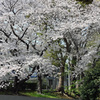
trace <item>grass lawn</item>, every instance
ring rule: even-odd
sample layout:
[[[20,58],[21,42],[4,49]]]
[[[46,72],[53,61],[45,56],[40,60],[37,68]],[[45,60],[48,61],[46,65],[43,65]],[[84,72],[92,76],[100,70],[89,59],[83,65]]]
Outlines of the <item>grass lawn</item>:
[[[38,97],[51,98],[57,98],[70,99],[74,99],[70,97],[69,97],[66,95],[67,96],[63,95],[63,96],[58,92],[43,92],[43,94],[39,94],[39,93],[35,91],[36,92],[30,91],[26,91],[24,92],[20,92],[21,95],[30,96],[34,97]]]
[[[40,97],[53,98],[57,98],[54,96],[49,95],[45,94],[40,94],[36,92],[31,91],[28,91],[24,92],[20,92],[20,94],[28,96],[36,97]]]

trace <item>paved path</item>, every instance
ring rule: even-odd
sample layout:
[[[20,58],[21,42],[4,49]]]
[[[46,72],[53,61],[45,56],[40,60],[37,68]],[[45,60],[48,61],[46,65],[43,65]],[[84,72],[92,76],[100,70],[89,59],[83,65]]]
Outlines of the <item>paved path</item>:
[[[0,95],[0,100],[70,100],[68,99],[58,99],[46,98],[42,98],[32,97],[22,96],[18,96],[6,95]]]

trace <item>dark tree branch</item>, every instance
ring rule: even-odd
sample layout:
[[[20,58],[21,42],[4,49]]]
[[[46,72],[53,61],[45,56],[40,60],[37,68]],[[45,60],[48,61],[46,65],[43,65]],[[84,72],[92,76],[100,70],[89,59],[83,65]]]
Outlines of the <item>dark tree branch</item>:
[[[67,52],[70,52],[70,42],[69,44],[66,38],[64,38],[64,40],[66,44],[66,48]]]
[[[15,5],[17,4],[18,0],[14,1],[16,2],[11,6],[11,9],[14,8]]]
[[[19,82],[18,84],[20,85],[26,81],[29,80],[30,76],[34,73],[35,69],[39,66],[35,66],[32,70],[32,73],[30,74],[24,79],[20,81]]]
[[[10,38],[11,33],[9,34],[7,34],[4,30],[0,29],[1,32],[5,34],[4,35],[8,38]]]
[[[22,7],[23,8],[18,9],[15,14],[16,14],[24,8]]]
[[[23,34],[20,38],[22,39],[26,33],[26,30],[27,32],[28,28],[26,28]]]
[[[73,41],[74,45],[75,45],[77,53],[79,52],[79,50],[78,46],[75,41],[72,37],[73,36],[69,33],[70,36],[72,41]]]
[[[18,39],[19,40],[24,43],[27,47],[27,51],[29,48],[29,44],[28,44],[23,40],[21,40],[23,39],[19,37],[15,32],[12,25],[10,25],[11,28],[13,33]]]
[[[97,47],[97,51],[99,51],[100,45],[100,43]]]

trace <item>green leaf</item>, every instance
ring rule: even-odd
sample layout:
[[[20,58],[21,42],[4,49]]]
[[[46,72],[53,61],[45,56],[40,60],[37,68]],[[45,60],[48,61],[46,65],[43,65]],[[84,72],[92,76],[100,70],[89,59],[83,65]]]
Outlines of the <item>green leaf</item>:
[[[38,36],[42,36],[44,34],[42,33],[38,33],[40,32],[36,33]]]

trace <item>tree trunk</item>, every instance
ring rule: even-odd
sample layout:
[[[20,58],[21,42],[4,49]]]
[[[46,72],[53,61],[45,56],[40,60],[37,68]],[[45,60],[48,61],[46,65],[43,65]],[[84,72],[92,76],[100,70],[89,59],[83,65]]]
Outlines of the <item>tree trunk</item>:
[[[80,79],[80,74],[77,78],[76,83],[76,88],[80,87],[79,86],[78,80]]]
[[[14,83],[14,93],[17,94],[18,94],[18,78],[19,77],[15,76]]]
[[[70,90],[71,89],[70,84],[71,86],[71,79],[69,69],[68,71],[68,89]]]
[[[42,80],[41,76],[38,76],[38,92],[41,93],[42,93]]]
[[[61,92],[62,96],[64,92],[64,67],[62,67],[60,68],[61,74],[59,77],[59,83],[57,89],[57,91]]]

